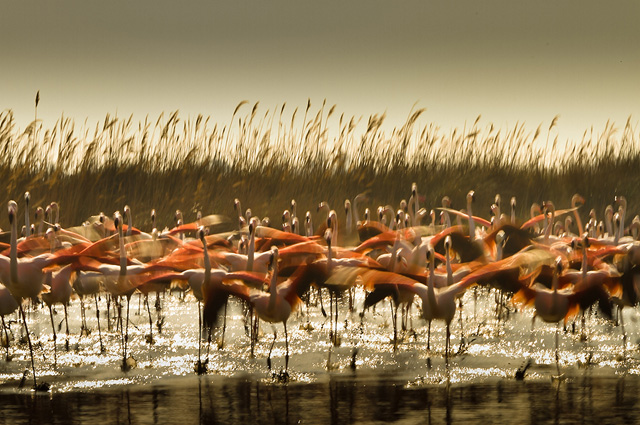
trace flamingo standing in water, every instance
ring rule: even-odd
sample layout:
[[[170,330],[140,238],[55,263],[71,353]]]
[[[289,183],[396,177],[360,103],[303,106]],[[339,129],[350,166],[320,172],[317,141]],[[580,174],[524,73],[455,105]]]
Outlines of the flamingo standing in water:
[[[43,255],[31,258],[17,258],[17,213],[18,209],[16,201],[9,201],[8,206],[9,221],[11,226],[10,255],[8,259],[4,256],[0,256],[0,281],[3,282],[16,300],[22,317],[30,352],[34,384],[34,389],[47,391],[49,386],[45,383],[38,387],[33,352],[33,348],[30,337],[27,323],[27,319],[22,306],[21,300],[25,298],[36,299],[41,292],[44,276],[42,269],[50,264],[50,259],[48,255]]]
[[[118,232],[120,258],[119,265],[98,263],[94,261],[76,266],[80,270],[96,272],[103,275],[105,288],[112,296],[118,298],[125,296],[127,301],[126,326],[120,326],[121,338],[121,343],[123,358],[121,369],[127,371],[132,368],[135,363],[134,359],[129,360],[127,356],[128,344],[128,333],[130,300],[139,283],[134,281],[135,276],[145,272],[145,266],[137,264],[128,265],[128,261],[124,241],[122,217],[118,211],[114,215],[114,224]],[[119,314],[120,324],[123,316]],[[121,314],[120,302],[118,303],[118,307]]]
[[[268,293],[260,291],[251,291],[245,286],[236,286],[230,287],[231,294],[250,302],[259,318],[270,323],[283,323],[285,336],[285,345],[286,349],[285,360],[285,368],[284,373],[287,374],[289,359],[289,354],[287,324],[288,319],[292,312],[301,302],[298,292],[300,289],[299,284],[301,280],[297,278],[290,279],[278,285],[278,263],[279,252],[278,248],[272,246],[270,266],[272,270]],[[271,345],[267,361],[268,368],[271,369],[271,355],[277,336],[274,331],[274,339]]]
[[[73,270],[70,264],[57,271],[47,273],[46,282],[50,289],[48,292],[42,292],[41,297],[49,309],[53,333],[54,351],[54,365],[57,365],[57,349],[56,344],[57,338],[55,329],[55,325],[53,317],[53,305],[58,303],[63,305],[65,314],[66,336],[65,346],[67,351],[69,350],[69,332],[67,308],[72,292],[72,288],[70,282]]]
[[[2,323],[3,329],[5,334],[4,345],[6,349],[6,361],[9,361],[11,358],[9,354],[9,336],[7,327],[5,323],[4,316],[12,314],[18,309],[18,304],[13,296],[8,289],[4,285],[0,283],[0,316]]]

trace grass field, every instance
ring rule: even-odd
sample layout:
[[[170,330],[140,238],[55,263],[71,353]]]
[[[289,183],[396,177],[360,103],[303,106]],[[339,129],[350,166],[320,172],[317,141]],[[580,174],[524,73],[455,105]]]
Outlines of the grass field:
[[[215,122],[202,116],[183,121],[177,112],[141,122],[108,115],[93,129],[64,117],[47,129],[37,119],[24,130],[19,130],[11,109],[0,112],[0,203],[5,205],[10,198],[18,201],[23,213],[25,190],[32,194],[32,207],[57,201],[61,208],[60,222],[64,226],[76,225],[101,211],[108,215],[130,204],[136,227],[149,228],[151,208],[157,210],[159,227],[172,226],[175,209],[183,210],[186,222],[195,219],[196,211],[234,216],[233,201],[237,197],[259,217],[268,216],[279,226],[282,210],[289,207],[291,198],[297,199],[299,216],[309,209],[315,216],[317,204],[324,199],[344,220],[343,201],[365,191],[370,195],[366,206],[374,210],[380,205],[397,205],[401,199],[409,199],[412,181],[426,200],[420,205],[429,209],[440,206],[440,199],[448,194],[455,208],[463,208],[467,191],[474,188],[477,198],[477,215],[488,217],[495,195],[500,193],[504,203],[516,195],[519,216],[528,219],[530,204],[552,199],[557,207],[568,207],[573,193],[581,193],[587,201],[580,211],[584,217],[593,207],[601,218],[606,205],[613,203],[615,194],[628,198],[627,226],[640,207],[640,131],[630,118],[622,128],[610,123],[600,131],[588,129],[581,140],[562,141],[555,128],[558,116],[550,124],[531,129],[520,123],[507,130],[483,123],[480,116],[472,125],[446,132],[434,124],[421,124],[424,110],[413,110],[402,127],[386,130],[384,114],[362,119],[337,115],[335,104],[290,111],[284,106],[271,110],[240,102],[228,123]],[[7,214],[0,214],[0,227],[8,227]]]

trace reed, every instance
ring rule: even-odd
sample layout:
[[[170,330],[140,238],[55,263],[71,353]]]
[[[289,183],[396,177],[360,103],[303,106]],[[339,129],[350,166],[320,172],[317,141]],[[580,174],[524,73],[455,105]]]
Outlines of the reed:
[[[181,118],[178,111],[136,123],[132,116],[124,118],[108,115],[92,129],[63,116],[49,129],[36,119],[21,132],[10,109],[0,113],[0,205],[11,199],[21,200],[23,192],[29,189],[34,207],[56,201],[61,205],[61,225],[72,226],[101,211],[108,215],[130,204],[136,227],[149,228],[149,211],[155,207],[160,225],[173,226],[173,212],[181,208],[187,220],[194,219],[197,211],[234,216],[233,199],[238,198],[258,216],[269,216],[275,225],[293,197],[302,215],[306,209],[315,214],[318,201],[324,200],[340,212],[344,200],[367,190],[371,209],[410,197],[411,182],[417,182],[420,193],[425,195],[427,208],[439,207],[441,196],[450,195],[455,207],[463,207],[466,191],[475,189],[480,215],[487,216],[496,192],[506,199],[516,195],[520,217],[527,217],[530,203],[551,199],[558,207],[568,207],[572,193],[581,193],[588,201],[581,211],[585,216],[592,207],[601,215],[606,205],[613,203],[614,195],[625,195],[629,202],[628,222],[640,208],[640,133],[629,118],[622,130],[609,122],[601,133],[588,129],[580,141],[562,141],[554,131],[559,117],[554,117],[546,132],[543,125],[530,132],[522,122],[507,130],[482,124],[479,116],[472,125],[446,133],[433,123],[421,124],[424,109],[411,110],[403,127],[384,130],[385,114],[373,114],[370,118],[338,116],[335,105],[328,107],[324,101],[315,112],[309,100],[303,113],[294,108],[288,118],[285,104],[261,111],[259,103],[239,102],[229,123],[214,123],[209,117]],[[0,227],[9,225],[5,214],[0,214]]]

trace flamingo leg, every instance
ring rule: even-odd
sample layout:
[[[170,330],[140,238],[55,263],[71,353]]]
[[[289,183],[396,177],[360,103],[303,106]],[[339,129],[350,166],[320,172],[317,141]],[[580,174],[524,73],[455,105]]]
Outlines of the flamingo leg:
[[[224,348],[224,343],[226,328],[227,312],[228,302],[228,298],[225,302],[224,314],[223,321],[223,326],[221,340],[218,346],[219,350]]]
[[[559,359],[559,350],[558,346],[559,336],[559,322],[556,322],[555,344],[555,356],[558,376],[560,376]]]
[[[449,323],[447,323],[446,328],[446,335],[445,354],[445,362],[448,369],[449,361],[449,357],[450,337],[450,327]]]
[[[128,337],[129,316],[130,302],[130,296],[127,296],[127,304],[126,321],[124,337],[123,344],[124,348],[123,349],[123,371],[126,371],[130,368],[127,364],[127,359]]]
[[[37,389],[37,381],[35,368],[35,364],[33,352],[33,348],[30,337],[27,322],[26,316],[21,302],[18,303],[21,315],[23,319],[23,323],[25,330],[29,347],[31,360],[32,369],[34,382],[34,389]]]
[[[57,368],[57,348],[56,341],[57,337],[56,335],[54,319],[53,318],[52,307],[50,304],[49,308],[52,327],[53,335],[54,355],[54,368]]]
[[[7,328],[4,320],[4,316],[0,316],[0,317],[2,321],[2,325],[5,333],[5,337],[6,357],[6,361],[8,361],[10,360],[9,351],[9,337]]]
[[[98,298],[97,294],[94,294],[95,301],[96,307],[96,314],[98,325],[99,336],[100,346],[100,351],[101,353],[105,352],[105,350],[102,339],[101,335],[100,318],[100,313],[98,303]]]
[[[621,328],[623,339],[623,359],[626,355],[627,337],[626,332],[624,327],[623,312],[623,307],[620,306],[618,310],[618,315],[620,319]]]
[[[465,343],[464,331],[463,312],[463,307],[462,300],[460,297],[459,302],[459,319],[461,336],[460,343],[459,351],[461,352],[464,347]]]
[[[87,333],[86,316],[85,308],[84,303],[84,296],[82,296],[81,298],[80,296],[81,306],[81,336]]]
[[[284,327],[285,339],[286,352],[285,359],[285,371],[289,370],[288,369],[289,356],[288,337],[286,322],[287,321],[283,322]]]
[[[394,305],[393,300],[390,300],[391,314],[391,318],[393,326],[393,344],[394,352],[396,351],[397,347],[397,305],[394,309]]]
[[[145,304],[147,309],[149,320],[150,331],[148,340],[147,340],[150,345],[154,344],[153,335],[153,324],[148,299],[148,295],[149,294],[145,295]]]
[[[277,333],[274,328],[274,338],[270,347],[270,348],[267,360],[267,365],[269,370],[271,370],[271,358],[273,347],[274,347],[277,336]]]
[[[198,308],[199,318],[198,322],[199,326],[198,335],[198,361],[200,364],[201,360],[201,350],[202,330],[202,313],[200,303],[198,303]]]
[[[67,305],[65,302],[63,305],[65,316],[66,337],[65,344],[66,351],[69,351],[69,339],[70,335],[68,321],[68,314]]]
[[[111,331],[110,310],[111,298],[110,294],[107,294],[106,306],[107,310],[107,316],[108,332],[112,332]]]

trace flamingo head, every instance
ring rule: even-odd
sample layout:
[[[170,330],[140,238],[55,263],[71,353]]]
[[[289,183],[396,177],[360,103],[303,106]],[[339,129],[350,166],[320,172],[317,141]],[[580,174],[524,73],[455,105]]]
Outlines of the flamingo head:
[[[475,194],[474,190],[470,190],[467,194],[466,198],[468,203],[476,202],[475,201]]]
[[[429,263],[432,261],[434,261],[435,257],[433,256],[435,256],[434,252],[433,247],[429,246],[426,251],[426,262]]]
[[[120,230],[122,229],[123,220],[122,216],[119,211],[116,211],[114,214],[114,225],[115,229]]]
[[[403,198],[400,202],[399,206],[402,211],[407,212],[408,210],[408,204],[406,200],[404,199]]]
[[[452,240],[450,236],[448,235],[447,235],[444,242],[445,249],[448,251],[451,250],[452,246]]]
[[[416,197],[418,196],[417,193],[417,185],[414,181],[414,183],[412,183],[412,196]]]
[[[208,228],[204,226],[200,226],[198,229],[197,233],[198,239],[202,241],[203,245],[206,243],[205,240],[206,235],[208,234]]]
[[[557,257],[555,261],[555,270],[558,275],[560,275],[561,274],[563,270],[563,266],[562,259],[561,257]]]
[[[324,236],[325,240],[326,241],[328,246],[330,246],[332,241],[333,233],[332,229],[329,227],[325,232]]]
[[[13,222],[17,213],[17,204],[15,201],[11,200],[8,204],[8,208],[9,220],[10,224],[13,224]]]
[[[277,263],[279,255],[279,251],[277,247],[273,246],[271,249],[271,254],[269,258],[268,267],[270,269],[274,267]]]
[[[28,207],[30,200],[30,194],[27,190],[24,195],[25,203]]]

